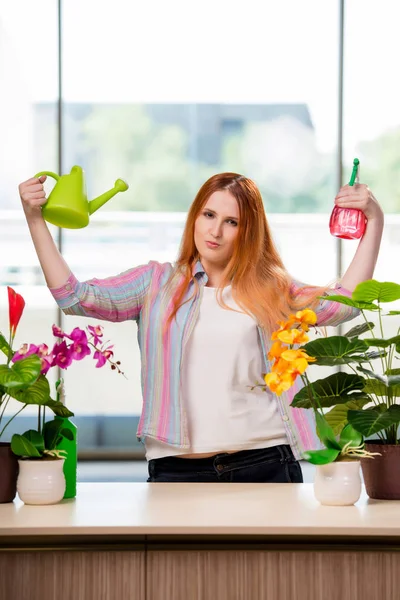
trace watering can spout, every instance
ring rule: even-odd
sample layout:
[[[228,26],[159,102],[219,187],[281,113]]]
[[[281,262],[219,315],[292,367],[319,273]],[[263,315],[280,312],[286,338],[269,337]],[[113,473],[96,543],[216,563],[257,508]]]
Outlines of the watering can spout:
[[[127,190],[129,186],[125,181],[121,179],[117,179],[115,182],[114,187],[96,198],[89,202],[89,214],[91,215],[107,202],[109,200],[119,192],[123,192]]]

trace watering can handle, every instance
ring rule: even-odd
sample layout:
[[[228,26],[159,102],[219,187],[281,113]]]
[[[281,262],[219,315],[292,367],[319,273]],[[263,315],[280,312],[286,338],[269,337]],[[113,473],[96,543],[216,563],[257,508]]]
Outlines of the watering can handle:
[[[35,175],[35,178],[37,178],[43,175],[49,176],[53,178],[57,181],[60,179],[60,176],[57,174],[53,172],[47,171],[43,171],[38,173]]]

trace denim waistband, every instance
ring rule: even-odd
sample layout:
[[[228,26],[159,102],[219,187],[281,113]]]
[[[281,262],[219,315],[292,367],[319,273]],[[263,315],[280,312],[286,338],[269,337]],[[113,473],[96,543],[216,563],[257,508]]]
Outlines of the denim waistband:
[[[232,468],[236,465],[244,466],[247,464],[255,464],[263,462],[278,462],[282,463],[289,462],[294,462],[295,460],[291,447],[287,444],[274,446],[262,449],[256,449],[244,450],[231,453],[217,453],[213,456],[200,458],[182,458],[178,456],[172,456],[153,459],[150,462],[161,464],[165,467],[170,465],[174,468],[180,470],[187,468],[199,470],[214,469],[220,470],[226,467]]]

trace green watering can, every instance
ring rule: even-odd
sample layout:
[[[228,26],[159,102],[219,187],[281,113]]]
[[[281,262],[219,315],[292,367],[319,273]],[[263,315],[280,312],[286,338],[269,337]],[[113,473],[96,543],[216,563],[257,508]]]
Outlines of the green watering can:
[[[64,228],[77,229],[85,227],[89,224],[89,216],[96,211],[115,195],[119,192],[123,192],[127,190],[129,186],[126,182],[121,179],[117,179],[113,188],[89,202],[87,198],[84,170],[79,166],[72,166],[71,173],[61,176],[49,171],[43,171],[36,174],[35,178],[44,175],[54,178],[57,182],[50,194],[47,202],[42,206],[42,213],[45,220],[54,225]]]

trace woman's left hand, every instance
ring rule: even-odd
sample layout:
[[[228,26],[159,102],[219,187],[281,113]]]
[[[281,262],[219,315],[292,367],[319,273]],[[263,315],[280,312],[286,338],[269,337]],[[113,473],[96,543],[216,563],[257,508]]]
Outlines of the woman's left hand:
[[[363,184],[356,184],[353,186],[349,186],[348,184],[340,188],[340,190],[335,198],[335,205],[342,208],[360,209],[369,221],[376,219],[383,219],[383,212],[380,205],[367,185]]]

